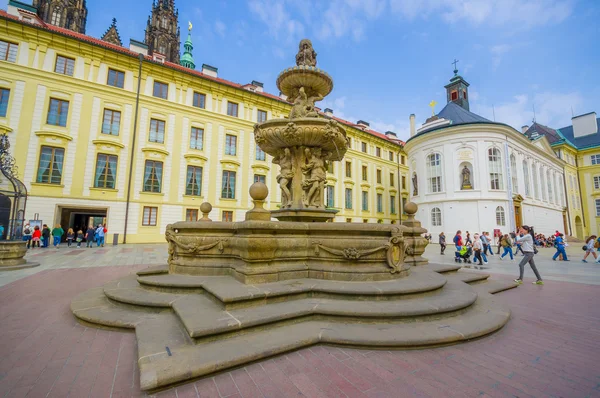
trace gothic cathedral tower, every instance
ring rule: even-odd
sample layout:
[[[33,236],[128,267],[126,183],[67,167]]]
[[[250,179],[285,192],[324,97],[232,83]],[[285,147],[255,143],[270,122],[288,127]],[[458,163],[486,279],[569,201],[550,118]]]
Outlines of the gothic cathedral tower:
[[[85,34],[87,14],[86,0],[33,0],[32,5],[37,8],[38,16],[45,22],[53,25],[72,30],[79,33]]]
[[[148,19],[146,31],[145,42],[148,46],[149,54],[158,53],[163,54],[168,62],[179,63],[180,37],[180,32],[178,24],[178,12],[174,6],[174,0],[158,0],[158,3],[153,2],[152,11],[151,15]]]

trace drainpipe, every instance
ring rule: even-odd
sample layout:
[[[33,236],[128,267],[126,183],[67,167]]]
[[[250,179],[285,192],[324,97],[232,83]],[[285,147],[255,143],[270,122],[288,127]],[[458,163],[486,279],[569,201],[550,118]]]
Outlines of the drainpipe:
[[[142,61],[143,63],[144,56],[141,52],[138,56],[139,62],[138,77],[138,81],[136,97],[135,113],[133,133],[132,139],[130,160],[127,193],[125,214],[124,229],[123,244],[127,243],[126,241],[127,237],[128,219],[129,212],[131,191],[132,177],[134,162],[135,148],[137,132],[138,114],[141,83]]]

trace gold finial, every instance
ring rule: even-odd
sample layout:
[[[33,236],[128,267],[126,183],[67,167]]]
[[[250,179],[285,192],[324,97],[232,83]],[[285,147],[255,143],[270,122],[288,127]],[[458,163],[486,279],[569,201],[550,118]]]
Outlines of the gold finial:
[[[431,108],[432,112],[432,116],[435,116],[435,113],[434,108],[437,104],[438,103],[434,100],[432,100],[429,104],[429,105]]]
[[[188,24],[188,31],[191,31],[193,26],[192,25],[191,21],[189,21]]]

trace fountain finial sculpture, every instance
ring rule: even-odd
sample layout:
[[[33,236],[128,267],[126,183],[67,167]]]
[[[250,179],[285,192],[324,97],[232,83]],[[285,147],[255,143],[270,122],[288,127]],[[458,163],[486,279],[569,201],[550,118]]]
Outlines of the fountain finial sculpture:
[[[333,218],[337,211],[325,208],[324,189],[328,162],[339,161],[343,158],[348,146],[345,130],[333,119],[321,117],[315,107],[315,103],[325,98],[333,90],[333,80],[327,73],[316,67],[316,54],[309,39],[304,39],[300,42],[295,67],[283,70],[277,80],[277,86],[293,105],[288,118],[270,120],[256,125],[254,130],[256,143],[266,152],[274,157],[273,163],[280,165],[280,172],[277,178],[281,191],[281,209],[272,213],[274,217],[282,221],[326,221]]]

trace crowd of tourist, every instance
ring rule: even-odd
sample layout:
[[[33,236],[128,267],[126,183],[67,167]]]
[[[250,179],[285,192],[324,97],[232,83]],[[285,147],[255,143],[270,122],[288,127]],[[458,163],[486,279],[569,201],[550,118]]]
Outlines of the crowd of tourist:
[[[37,224],[32,229],[28,223],[23,230],[22,240],[27,242],[27,249],[32,249],[36,247],[41,248],[48,248],[50,245],[50,237],[52,237],[52,246],[58,249],[63,241],[66,241],[68,248],[75,244],[77,248],[81,248],[81,243],[85,241],[86,247],[91,248],[95,242],[97,247],[104,247],[105,235],[108,231],[105,225],[100,224],[96,227],[93,226],[77,228],[70,228],[65,232],[60,224],[56,224],[54,228],[50,229],[47,224],[43,224],[41,229]]]

